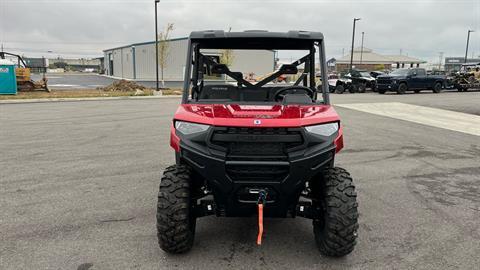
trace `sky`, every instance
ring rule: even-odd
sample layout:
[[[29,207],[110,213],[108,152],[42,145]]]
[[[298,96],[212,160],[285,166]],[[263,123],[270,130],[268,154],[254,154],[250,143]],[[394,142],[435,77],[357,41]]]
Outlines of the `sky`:
[[[241,31],[250,29],[275,31],[304,30],[323,32],[325,37],[327,58],[334,57],[338,58],[350,51],[351,43],[353,17],[362,19],[357,22],[355,47],[360,47],[361,32],[365,32],[364,46],[382,54],[403,54],[437,63],[441,52],[445,56],[464,56],[468,29],[477,31],[471,34],[469,55],[480,56],[480,0],[339,0],[335,1],[317,0],[261,0],[212,0],[208,1],[196,0],[162,0],[158,5],[159,30],[163,29],[167,23],[175,23],[171,37],[186,37],[191,31],[198,30],[219,29]],[[27,56],[64,57],[91,57],[102,56],[102,51],[109,48],[135,43],[154,40],[154,0],[0,0],[0,45],[3,44],[5,51],[20,53]]]

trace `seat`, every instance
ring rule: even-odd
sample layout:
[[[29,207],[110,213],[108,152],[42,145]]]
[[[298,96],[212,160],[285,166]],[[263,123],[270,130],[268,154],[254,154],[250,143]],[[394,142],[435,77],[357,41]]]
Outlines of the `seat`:
[[[250,102],[264,102],[266,98],[266,93],[265,89],[261,88],[255,89],[251,89],[245,88],[241,90],[240,96],[241,98],[240,99],[241,101]]]
[[[199,100],[207,100],[211,99],[224,100],[238,100],[238,87],[233,85],[225,84],[212,85],[214,84],[210,85],[204,85],[201,92],[200,91]]]

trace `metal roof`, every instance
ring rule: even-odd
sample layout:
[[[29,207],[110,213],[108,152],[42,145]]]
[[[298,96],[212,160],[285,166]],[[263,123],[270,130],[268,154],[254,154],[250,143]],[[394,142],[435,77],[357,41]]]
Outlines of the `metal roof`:
[[[363,54],[361,50],[361,49],[356,48],[354,49],[353,58],[353,62],[354,64],[358,64],[360,63],[360,59],[362,59],[361,63],[364,64],[392,64],[393,62],[391,59],[385,56],[375,53],[370,49],[366,48],[363,48]],[[350,54],[349,54],[337,59],[336,63],[339,64],[349,64],[351,59]]]
[[[405,55],[385,55],[389,58],[394,62],[397,63],[415,63],[413,64],[420,63],[424,63],[428,62],[417,58],[410,57]]]
[[[222,30],[206,30],[204,31],[195,31],[191,32],[190,37],[192,39],[216,39],[214,38],[225,39],[232,38],[236,39],[241,38],[259,38],[286,39],[293,40],[297,39],[306,40],[323,40],[323,34],[319,32],[301,31],[275,32],[271,32],[264,30],[248,30],[241,32],[226,32]],[[151,44],[155,44],[155,41],[149,41],[147,42],[135,43],[128,45],[121,46],[103,50],[105,52],[114,50],[118,49],[129,48],[134,46],[138,46]],[[185,40],[189,37],[182,37],[180,38],[169,39],[168,41],[172,41]]]
[[[149,41],[147,42],[135,43],[128,45],[126,45],[118,47],[107,49],[103,50],[103,52],[119,49],[125,48],[129,48],[133,46],[138,46],[151,44],[155,44],[155,41]],[[171,41],[186,40],[189,38],[187,37],[182,37],[178,38],[169,39],[166,41]]]
[[[406,63],[415,63],[413,64],[422,63],[426,63],[426,61],[420,59],[407,56],[403,55],[383,55],[373,52],[373,50],[363,47],[363,53],[361,48],[355,48],[353,55],[353,64],[360,64],[360,59],[362,59],[361,64],[385,64]],[[337,64],[350,64],[350,53],[337,60]]]
[[[249,30],[241,32],[226,32],[222,30],[207,30],[205,31],[195,31],[191,32],[190,37],[192,39],[209,39],[222,38],[220,39],[229,38],[267,38],[290,39],[317,40],[323,40],[323,35],[321,32],[301,31],[297,31],[292,30],[285,32],[270,32],[266,30]]]

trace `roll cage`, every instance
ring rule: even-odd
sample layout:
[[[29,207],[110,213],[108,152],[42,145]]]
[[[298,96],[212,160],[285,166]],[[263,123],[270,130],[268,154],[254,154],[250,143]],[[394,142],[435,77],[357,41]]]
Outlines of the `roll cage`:
[[[295,31],[281,32],[254,31],[236,32],[212,31],[201,31],[199,32],[192,32],[189,38],[183,92],[182,102],[186,103],[197,100],[200,93],[204,86],[204,77],[205,73],[222,74],[235,80],[238,88],[258,89],[282,75],[298,73],[298,66],[304,64],[304,69],[302,73],[295,82],[293,86],[298,86],[302,83],[303,87],[307,87],[314,91],[313,101],[317,100],[317,93],[321,92],[324,104],[330,104],[328,93],[328,83],[322,83],[320,89],[317,89],[315,78],[315,53],[318,52],[319,58],[318,58],[321,74],[321,82],[327,82],[327,71],[323,35],[318,32]],[[281,66],[275,71],[256,83],[252,83],[244,79],[242,73],[233,71],[213,57],[205,55],[200,51],[204,49],[261,50],[303,50],[308,51],[308,54],[289,64],[285,64]]]

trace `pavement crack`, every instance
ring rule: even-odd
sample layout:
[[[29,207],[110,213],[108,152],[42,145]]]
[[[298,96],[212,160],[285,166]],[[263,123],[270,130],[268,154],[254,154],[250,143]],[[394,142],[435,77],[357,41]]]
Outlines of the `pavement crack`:
[[[101,220],[100,222],[104,223],[115,222],[121,222],[130,221],[136,218],[134,217],[130,217],[132,218],[118,219],[111,219]]]

